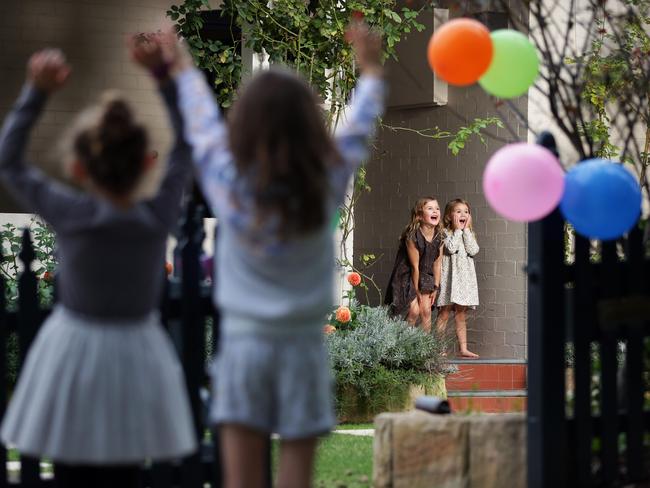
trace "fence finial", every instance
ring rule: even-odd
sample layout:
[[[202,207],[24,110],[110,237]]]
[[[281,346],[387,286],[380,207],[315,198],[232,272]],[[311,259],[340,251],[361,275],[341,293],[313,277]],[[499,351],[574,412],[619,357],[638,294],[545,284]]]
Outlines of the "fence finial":
[[[30,267],[31,263],[35,260],[36,256],[33,246],[29,229],[25,228],[23,232],[22,239],[22,243],[21,250],[19,254],[19,257],[25,267],[24,269],[27,270],[31,269]]]
[[[538,144],[552,152],[555,156],[559,158],[559,154],[556,141],[553,135],[548,131],[542,131],[539,135],[536,142]]]

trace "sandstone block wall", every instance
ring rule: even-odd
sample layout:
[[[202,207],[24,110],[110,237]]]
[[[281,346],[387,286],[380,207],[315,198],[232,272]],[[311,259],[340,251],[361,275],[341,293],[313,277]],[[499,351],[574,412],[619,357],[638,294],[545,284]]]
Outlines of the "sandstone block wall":
[[[374,488],[524,488],[526,484],[526,422],[524,414],[472,415],[436,415],[420,411],[413,411],[405,413],[388,413],[379,415],[375,420],[374,461]]]

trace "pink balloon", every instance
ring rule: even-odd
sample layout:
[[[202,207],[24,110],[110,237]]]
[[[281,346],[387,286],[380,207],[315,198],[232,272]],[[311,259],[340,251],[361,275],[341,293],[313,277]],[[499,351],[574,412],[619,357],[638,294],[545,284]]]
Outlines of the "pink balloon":
[[[559,203],[564,191],[564,173],[558,160],[553,153],[540,145],[523,143],[514,143],[501,148],[491,157],[486,166],[483,177],[483,187],[486,198],[491,207],[500,215],[510,220],[524,222],[538,220],[549,214]]]

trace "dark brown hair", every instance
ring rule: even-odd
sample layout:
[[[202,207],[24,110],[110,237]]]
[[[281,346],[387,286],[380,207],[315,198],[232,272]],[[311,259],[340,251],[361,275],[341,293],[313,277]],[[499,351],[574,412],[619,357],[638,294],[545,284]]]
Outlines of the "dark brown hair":
[[[433,197],[421,197],[416,202],[411,211],[411,216],[409,224],[404,229],[400,237],[400,241],[405,241],[408,239],[413,239],[414,234],[419,228],[421,223],[420,218],[422,216],[423,210],[427,203],[431,201],[437,201],[437,199]],[[440,221],[434,231],[434,236],[438,234],[442,228]]]
[[[106,96],[101,108],[98,122],[92,126],[81,129],[74,138],[73,147],[75,154],[84,166],[93,182],[104,190],[116,196],[126,196],[136,188],[144,169],[144,162],[148,141],[147,133],[144,127],[135,122],[131,109],[125,100],[114,94]]]
[[[317,96],[308,85],[291,72],[274,68],[257,74],[249,83],[229,113],[229,143],[237,166],[239,177],[247,180],[253,192],[256,215],[259,222],[270,215],[279,219],[279,235],[283,238],[307,233],[322,227],[326,218],[326,199],[329,191],[328,166],[339,163],[340,157],[325,126],[323,115],[319,109]]]
[[[463,199],[457,198],[448,202],[445,207],[444,215],[443,220],[443,224],[445,229],[452,229],[452,214],[456,206],[460,204],[466,205],[469,213],[471,216],[471,208],[470,203]],[[473,230],[470,223],[469,229]]]

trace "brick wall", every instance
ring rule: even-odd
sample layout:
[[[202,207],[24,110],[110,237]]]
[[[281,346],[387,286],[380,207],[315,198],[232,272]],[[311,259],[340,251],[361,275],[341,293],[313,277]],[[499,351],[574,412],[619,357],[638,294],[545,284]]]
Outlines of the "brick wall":
[[[149,126],[153,149],[164,155],[170,143],[170,135],[164,108],[160,103],[154,86],[147,75],[130,62],[125,47],[125,34],[158,28],[173,0],[93,0],[89,1],[33,0],[4,0],[0,26],[0,120],[4,117],[17,95],[24,80],[25,64],[32,52],[47,46],[57,46],[64,50],[74,70],[67,86],[53,97],[34,132],[29,149],[29,159],[53,174],[61,175],[60,167],[54,149],[61,136],[62,130],[81,108],[96,101],[103,89],[116,88],[124,92],[135,108],[140,120]],[[11,202],[4,189],[0,188],[0,212],[18,210]]]
[[[447,141],[429,139],[410,132],[384,129],[379,131],[375,155],[368,167],[368,181],[373,190],[362,197],[356,208],[356,219],[354,251],[356,259],[367,252],[383,256],[372,269],[379,287],[385,290],[396,252],[400,233],[408,222],[411,208],[418,197],[431,195],[437,197],[442,210],[447,201],[460,196],[472,204],[473,222],[481,250],[476,260],[480,301],[479,309],[469,314],[468,329],[469,347],[484,357],[503,358],[526,358],[526,278],[523,270],[526,260],[526,225],[503,220],[489,208],[482,191],[482,175],[485,164],[494,151],[504,144],[499,140],[487,139],[487,147],[474,138],[456,158],[447,148]],[[390,109],[383,120],[384,125],[418,129],[436,127],[453,132],[475,118],[498,114],[495,105],[480,87],[458,88],[449,86],[447,106],[400,109]],[[505,105],[498,109],[522,141],[527,139],[527,129]],[[489,129],[501,139],[514,139],[505,129]],[[527,115],[527,101],[525,97],[515,102],[523,116]],[[417,62],[418,56],[424,58],[425,44],[412,59],[400,59],[401,63]],[[401,86],[390,86],[390,90],[399,90]],[[449,330],[454,330],[450,321]]]

